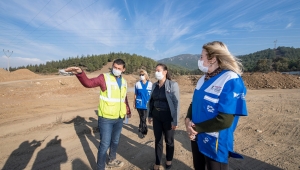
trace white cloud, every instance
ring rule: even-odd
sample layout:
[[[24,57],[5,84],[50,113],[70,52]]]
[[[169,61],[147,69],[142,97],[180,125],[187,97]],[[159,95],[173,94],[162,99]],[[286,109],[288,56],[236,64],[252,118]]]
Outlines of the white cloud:
[[[292,25],[292,23],[290,23],[284,28],[290,28]]]
[[[274,11],[276,12],[268,13],[266,14],[259,19],[260,22],[268,23],[273,22],[279,20],[281,20],[279,19],[283,17],[282,16],[278,11]]]
[[[10,57],[9,59],[9,63],[10,67],[13,67],[26,66],[31,64],[32,65],[44,63],[46,62],[41,60],[42,59],[35,58],[31,58],[15,57]],[[8,58],[4,56],[3,55],[0,59],[0,68],[7,68],[8,64]]]
[[[259,37],[263,38],[270,35],[266,35],[267,29],[271,28],[273,32],[279,33],[289,28],[295,27],[294,23],[299,23],[298,11],[299,7],[289,2],[290,6],[282,1],[270,4],[266,1],[253,1],[249,2],[229,0],[226,4],[211,2],[204,3],[200,1],[161,1],[157,0],[152,2],[132,1],[125,0],[121,1],[96,1],[92,0],[80,1],[63,0],[59,1],[37,1],[25,0],[21,3],[17,0],[0,1],[0,8],[6,11],[0,13],[1,30],[0,37],[0,44],[1,48],[15,51],[12,57],[21,57],[22,65],[27,64],[26,59],[40,59],[41,62],[49,60],[59,60],[63,58],[73,57],[90,54],[106,54],[110,52],[122,52],[134,53],[150,57],[167,57],[184,52],[188,53],[199,50],[194,44],[201,43],[203,38],[207,41],[213,39],[251,39]],[[296,32],[292,30],[281,34],[276,34],[277,38],[285,36],[295,37]],[[0,58],[2,67],[7,65],[7,58]]]
[[[172,36],[170,40],[172,41],[178,39],[184,35],[187,35],[185,34],[189,33],[189,29],[190,28],[186,27],[181,29],[179,28],[174,29],[173,35]]]
[[[271,13],[265,14],[262,18],[261,17],[258,21],[264,24],[269,23],[273,23],[285,21],[290,21],[294,20],[292,16],[286,15],[284,15],[285,11],[276,11]]]
[[[212,29],[210,30],[209,30],[203,33],[200,33],[196,35],[190,37],[187,39],[203,39],[207,37],[205,36],[212,35],[228,35],[228,34],[227,30],[217,29]]]
[[[189,45],[185,45],[180,43],[177,43],[175,44],[171,47],[165,51],[164,52],[164,56],[170,57],[173,56],[180,54],[181,54],[186,51],[186,50],[190,48],[190,46]]]
[[[167,49],[164,51],[157,52],[156,54],[151,55],[151,57],[155,60],[159,60],[161,59],[170,57],[175,56],[179,54],[188,53],[188,51],[191,47],[191,45],[181,44],[183,43],[178,42],[177,43],[171,46]]]
[[[121,18],[118,11],[113,8],[109,8],[102,2],[95,7],[88,7],[93,2],[87,1],[77,2],[82,4],[71,3],[67,5],[66,1],[51,1],[38,16],[33,21],[32,19],[45,4],[45,2],[32,5],[32,2],[22,3],[15,3],[15,6],[6,6],[13,11],[19,10],[16,12],[10,12],[10,17],[27,24],[30,29],[24,29],[25,27],[19,27],[14,23],[7,23],[4,30],[1,35],[0,44],[6,49],[10,49],[14,51],[13,56],[19,56],[23,58],[39,58],[44,61],[49,60],[58,60],[63,58],[74,57],[77,55],[85,54],[97,53],[100,51],[105,53],[111,51],[106,47],[118,47],[122,44],[127,44],[128,38],[124,38],[122,28]],[[1,64],[2,66],[7,64]]]
[[[68,4],[64,1],[51,1],[40,14],[39,10],[43,8],[45,4],[43,3],[38,3],[34,5],[31,3],[17,3],[15,8],[11,7],[13,11],[19,11],[11,14],[11,17],[25,23],[31,27],[29,30],[23,30],[28,26],[20,27],[20,31],[15,31],[19,36],[17,37],[25,37],[31,39],[47,41],[51,41],[55,43],[58,43],[56,39],[60,39],[60,43],[65,43],[66,38],[68,43],[81,41],[84,43],[92,43],[103,44],[107,46],[117,46],[121,42],[123,32],[119,31],[122,29],[122,25],[121,21],[124,21],[124,18],[120,16],[118,10],[107,6],[103,1],[95,3],[90,1],[80,2],[72,2]]]
[[[258,26],[253,22],[245,22],[237,24],[236,24],[232,27],[246,29],[252,31],[256,29],[257,29]]]
[[[124,0],[125,8],[126,6],[127,13],[131,21],[132,18],[131,15],[128,5],[128,4],[126,0]],[[124,18],[125,20],[127,19],[125,18]]]
[[[161,46],[169,47],[175,43],[181,38],[185,36],[190,33],[191,29],[196,23],[195,21],[187,18],[187,16],[197,9],[183,10],[181,6],[174,3],[168,3],[161,1],[161,3],[157,4],[151,11],[150,13],[146,11],[139,11],[135,10],[135,18],[133,18],[134,24],[135,33],[132,37],[137,44],[141,44],[137,42],[141,42],[145,45],[142,47],[148,50],[157,52]]]

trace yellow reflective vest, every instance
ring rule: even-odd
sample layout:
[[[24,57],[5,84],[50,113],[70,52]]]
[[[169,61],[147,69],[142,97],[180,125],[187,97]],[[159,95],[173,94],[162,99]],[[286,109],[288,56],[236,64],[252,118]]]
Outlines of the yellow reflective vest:
[[[105,73],[104,75],[103,73],[105,80],[107,89],[104,91],[100,90],[100,99],[98,109],[98,116],[105,117],[103,118],[113,119],[124,118],[126,114],[127,111],[125,101],[127,90],[127,83],[126,81],[122,76],[121,81],[122,83],[120,89],[119,87],[116,78],[113,74],[109,73]]]

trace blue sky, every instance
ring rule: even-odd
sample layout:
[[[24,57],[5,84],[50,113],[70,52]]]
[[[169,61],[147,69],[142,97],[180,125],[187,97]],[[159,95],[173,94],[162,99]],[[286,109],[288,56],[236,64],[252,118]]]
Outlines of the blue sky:
[[[170,0],[166,1],[162,0],[21,0],[1,0],[0,5],[0,48],[1,52],[0,59],[0,68],[6,68],[8,59],[2,50],[14,51],[9,60],[12,67],[33,64],[38,64],[53,60],[84,55],[105,54],[112,52],[120,52],[133,53],[151,58],[155,60],[171,57],[181,54],[199,54],[203,44],[215,40],[223,41],[227,44],[230,51],[235,55],[247,54],[274,47],[274,41],[277,40],[276,46],[300,47],[300,0],[229,0],[225,1],[217,0]]]

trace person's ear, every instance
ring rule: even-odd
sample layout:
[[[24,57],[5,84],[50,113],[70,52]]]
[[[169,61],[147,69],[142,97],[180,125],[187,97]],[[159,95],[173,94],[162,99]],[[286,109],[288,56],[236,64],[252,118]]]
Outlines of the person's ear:
[[[214,57],[208,62],[212,65],[213,64],[217,61],[216,57]]]

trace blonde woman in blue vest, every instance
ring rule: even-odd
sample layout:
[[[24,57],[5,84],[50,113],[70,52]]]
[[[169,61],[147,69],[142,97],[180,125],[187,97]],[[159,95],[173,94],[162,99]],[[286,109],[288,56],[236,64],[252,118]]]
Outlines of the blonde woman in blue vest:
[[[144,69],[141,69],[139,73],[140,81],[136,82],[135,87],[135,91],[134,98],[133,107],[137,109],[140,118],[139,131],[141,133],[141,137],[144,138],[148,131],[146,122],[147,114],[147,104],[149,100],[151,91],[152,89],[152,82],[149,81],[149,77],[147,73]]]
[[[153,169],[155,170],[162,169],[161,165],[161,161],[163,153],[163,136],[166,144],[166,161],[165,165],[166,169],[170,169],[172,166],[172,161],[174,153],[174,132],[177,127],[178,123],[179,115],[179,88],[178,83],[171,80],[170,74],[168,69],[165,64],[157,64],[155,72],[155,76],[158,81],[153,84],[152,90],[148,104],[148,121],[150,125],[153,121],[153,128],[155,139],[155,156],[156,160]]]
[[[125,164],[123,162],[116,159],[116,154],[120,136],[123,124],[123,120],[125,117],[130,118],[131,114],[127,98],[127,84],[126,80],[122,76],[122,74],[125,70],[125,62],[121,59],[117,59],[113,61],[112,71],[108,73],[101,74],[97,77],[89,79],[83,71],[78,67],[70,67],[64,70],[68,72],[73,72],[77,77],[83,86],[89,88],[100,87],[100,93],[98,109],[98,124],[100,136],[100,142],[98,150],[97,166],[97,170],[104,170],[106,165],[106,155],[109,148],[109,156],[107,165],[110,167],[121,167]]]
[[[242,158],[242,156],[234,152],[233,147],[234,138],[233,134],[238,122],[239,116],[247,116],[247,111],[245,98],[246,92],[246,88],[241,77],[242,71],[242,65],[237,58],[232,55],[225,44],[219,41],[215,41],[203,45],[202,53],[198,62],[198,68],[206,74],[200,78],[196,86],[191,104],[188,111],[185,121],[186,128],[191,141],[193,160],[195,170],[215,170],[213,169],[225,170],[229,170],[228,159],[229,157]]]

